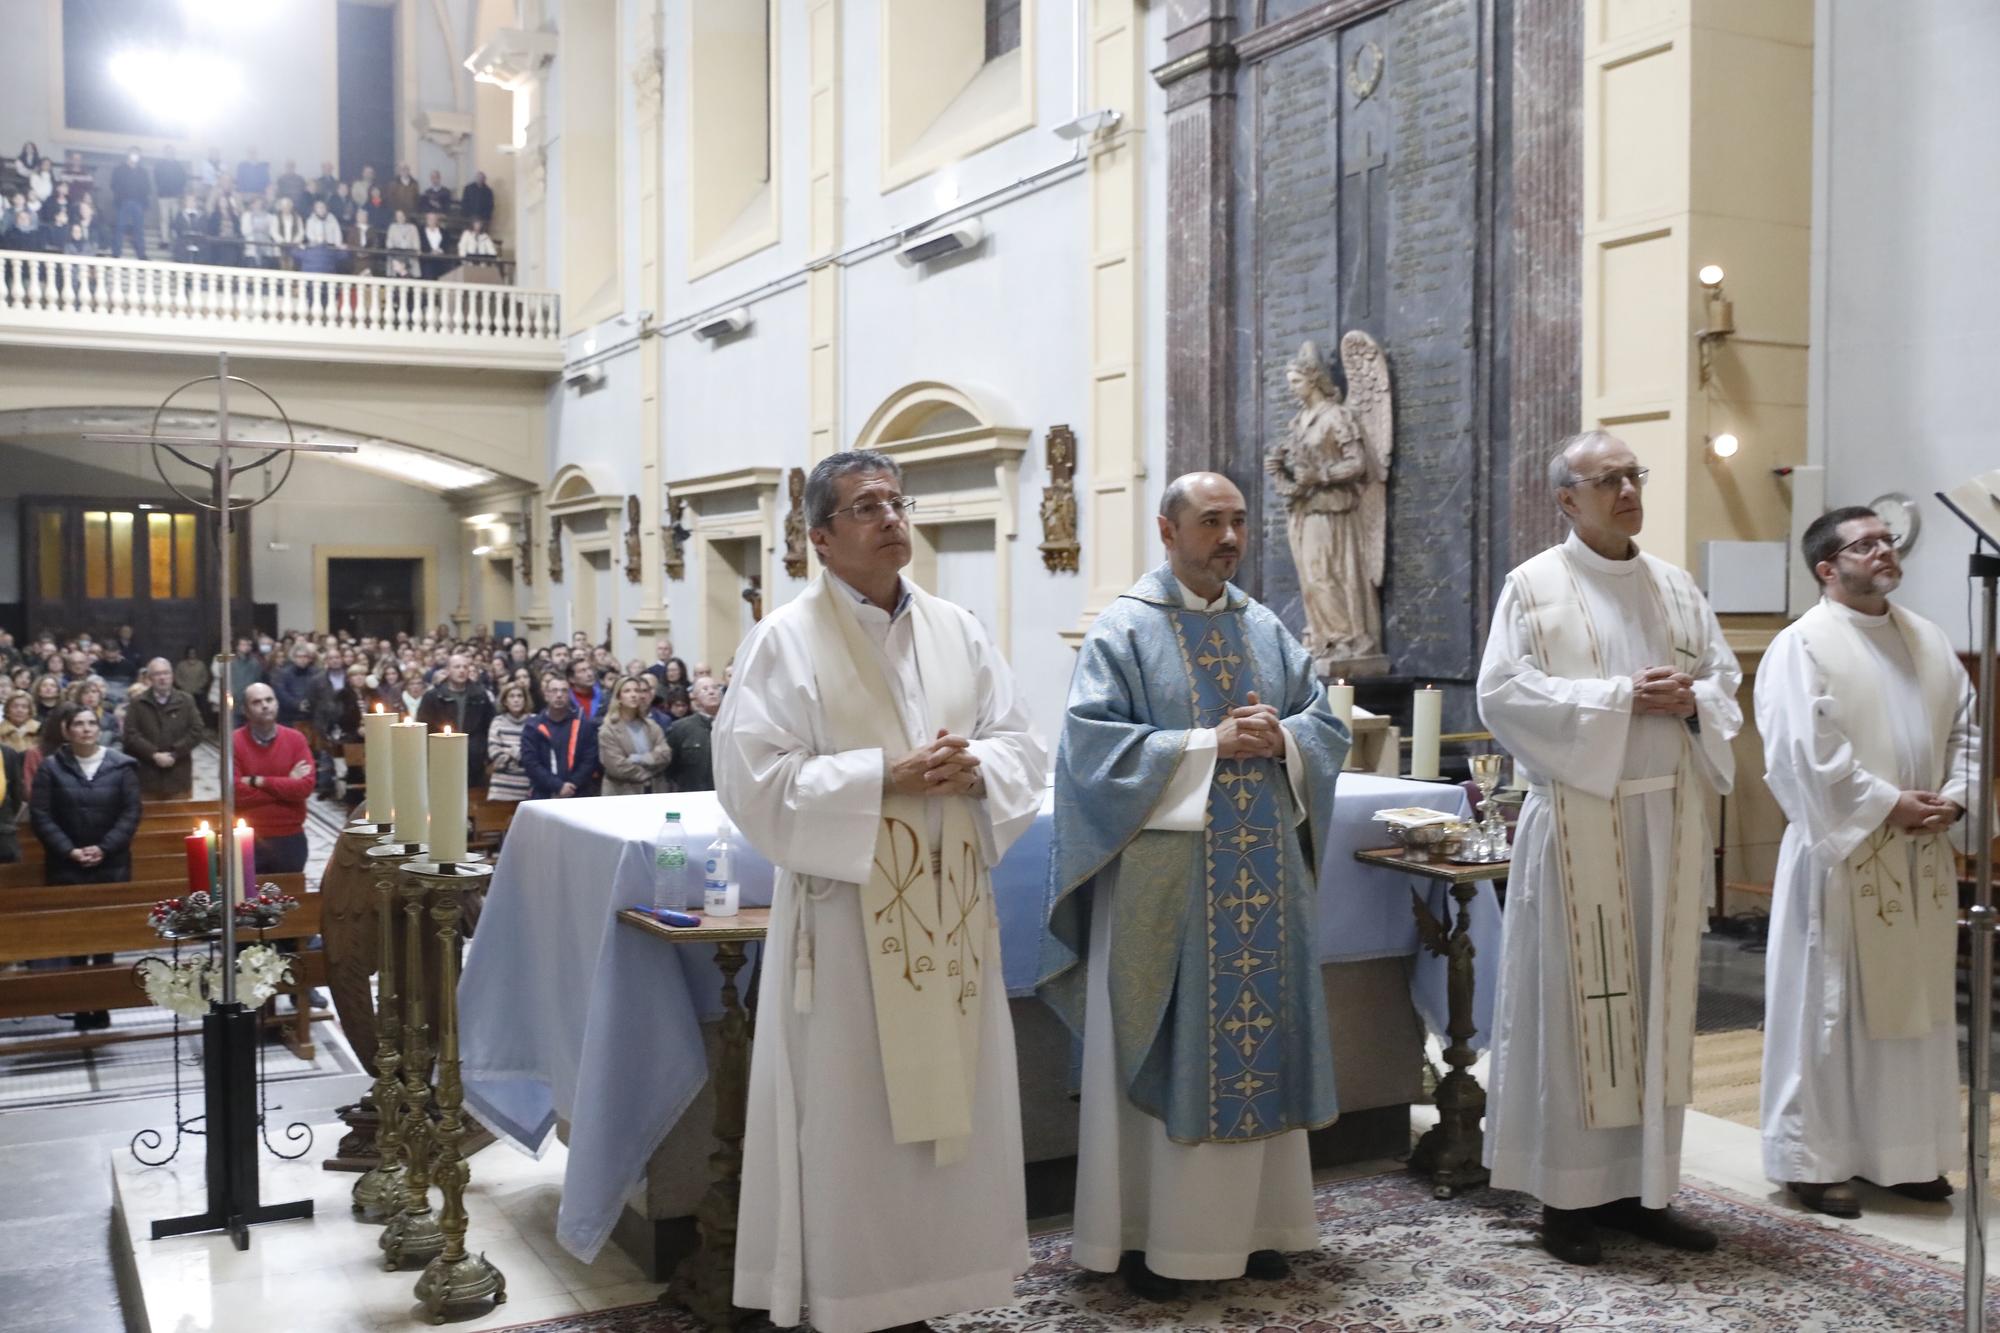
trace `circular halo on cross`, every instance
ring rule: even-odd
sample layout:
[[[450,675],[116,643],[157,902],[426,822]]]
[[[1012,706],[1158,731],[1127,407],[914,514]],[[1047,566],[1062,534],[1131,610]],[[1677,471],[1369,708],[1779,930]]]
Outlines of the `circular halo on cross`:
[[[225,500],[231,513],[245,512],[269,500],[288,482],[297,457],[295,430],[282,405],[263,387],[239,375],[209,374],[192,379],[173,389],[155,410],[148,430],[155,468],[162,482],[181,499],[204,510],[218,511]],[[191,495],[168,475],[160,457],[162,449],[186,465],[209,476],[213,482],[220,470],[219,463],[201,463],[160,437],[160,423],[178,396],[202,384],[219,384],[226,379],[231,385],[240,385],[259,395],[275,412],[285,431],[284,446],[271,448],[258,457],[230,469],[231,477],[262,468],[281,454],[285,456],[284,471],[274,482],[267,482],[264,493],[254,498],[220,497],[214,501]],[[243,441],[244,448],[258,448],[258,441]]]

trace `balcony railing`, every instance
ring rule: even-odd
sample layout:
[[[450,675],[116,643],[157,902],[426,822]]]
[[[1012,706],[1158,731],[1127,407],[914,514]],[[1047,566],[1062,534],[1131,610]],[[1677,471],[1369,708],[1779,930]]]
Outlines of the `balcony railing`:
[[[481,282],[396,279],[32,253],[0,253],[0,342],[152,349],[198,340],[205,350],[220,346],[253,354],[328,359],[560,370],[562,359],[558,294]]]

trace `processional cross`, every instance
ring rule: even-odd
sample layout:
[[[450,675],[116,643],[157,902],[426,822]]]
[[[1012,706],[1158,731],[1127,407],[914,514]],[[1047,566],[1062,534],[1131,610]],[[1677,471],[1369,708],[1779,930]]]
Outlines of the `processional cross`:
[[[222,848],[230,847],[235,820],[233,747],[226,729],[236,706],[231,689],[233,515],[268,501],[286,482],[298,453],[354,453],[355,445],[297,443],[288,415],[270,394],[249,380],[229,374],[228,353],[218,353],[216,374],[190,380],[172,391],[156,410],[146,434],[91,434],[83,437],[91,442],[149,446],[161,481],[188,503],[218,515],[219,640],[216,658],[224,733],[219,749]],[[221,994],[202,1023],[207,1096],[208,1207],[203,1213],[153,1222],[153,1238],[225,1229],[238,1250],[248,1249],[248,1225],[312,1216],[312,1201],[267,1205],[259,1203],[256,1158],[259,1118],[255,1089],[258,1015],[237,1003],[236,906],[241,899],[240,862],[233,854],[219,855],[224,946],[220,951]],[[218,393],[216,435],[161,435],[160,420],[176,397],[195,386],[213,382]],[[268,402],[284,425],[285,441],[232,438],[229,398],[232,384],[242,385]],[[232,476],[262,466],[282,454],[286,459],[285,473],[258,498],[241,498],[231,495]],[[210,478],[208,497],[190,494],[168,476],[158,456],[161,449]],[[214,450],[214,463],[197,462],[183,450]],[[236,451],[257,455],[238,465]]]

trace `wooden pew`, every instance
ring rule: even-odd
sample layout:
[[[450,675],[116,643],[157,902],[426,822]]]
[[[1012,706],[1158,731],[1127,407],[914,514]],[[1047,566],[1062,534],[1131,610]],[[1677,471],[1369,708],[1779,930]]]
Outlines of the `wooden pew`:
[[[170,882],[175,886],[161,897],[178,896],[186,890],[185,875],[185,857],[182,852],[133,857],[129,874],[130,881]],[[46,862],[39,860],[0,865],[0,900],[12,901],[13,894],[24,890],[48,887],[61,889],[66,886],[48,886]]]
[[[158,901],[183,895],[186,886],[182,879],[134,880],[102,885],[54,886],[15,889],[0,896],[0,913],[30,912],[106,906],[137,906],[148,909]],[[280,892],[303,898],[308,891],[303,872],[268,875],[264,882],[275,884]]]
[[[485,851],[496,856],[520,802],[487,800],[483,789],[474,788],[469,794],[468,809],[472,827],[468,842],[469,849]]]
[[[150,889],[142,902],[93,901],[88,905],[33,909],[13,907],[10,895],[0,895],[0,965],[67,957],[139,952],[166,957],[172,952],[146,922],[147,908],[158,895]],[[41,1016],[51,1013],[148,1007],[151,1003],[127,962],[37,971],[0,971],[0,1018]],[[294,955],[291,993],[298,1013],[282,1021],[284,1041],[303,1061],[315,1058],[309,1023],[331,1016],[325,1011],[312,1011],[305,998],[310,988],[327,982],[324,952],[306,945],[321,930],[321,898],[317,892],[299,893],[300,905],[268,939]],[[93,1032],[7,1044],[6,1053],[80,1049],[163,1034]],[[74,895],[95,893],[103,901],[134,890],[130,885],[103,885],[50,891]],[[268,1014],[265,1023],[280,1021]]]
[[[150,830],[142,829],[134,835],[130,850],[135,857],[173,853],[185,855],[185,840],[192,828],[190,824],[186,827]],[[19,840],[23,863],[40,862],[46,853],[39,839],[35,837],[31,825],[23,825]]]

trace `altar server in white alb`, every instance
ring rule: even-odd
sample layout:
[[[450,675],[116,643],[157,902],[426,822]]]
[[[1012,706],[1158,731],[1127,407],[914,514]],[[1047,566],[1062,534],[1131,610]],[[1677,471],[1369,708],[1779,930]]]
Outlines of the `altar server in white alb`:
[[[1894,538],[1873,510],[1853,506],[1814,519],[1803,539],[1804,555],[1822,585],[1823,601],[1775,637],[1756,676],[1755,701],[1772,793],[1789,820],[1777,864],[1766,978],[1766,1037],[1761,1087],[1765,1174],[1787,1185],[1808,1206],[1835,1216],[1859,1216],[1854,1176],[1912,1198],[1938,1203],[1953,1192],[1943,1173],[1960,1158],[1955,992],[1957,875],[1949,841],[1964,834],[1979,740],[1971,683],[1942,628],[1887,600],[1902,580]]]
[[[766,1310],[780,1327],[809,1322],[823,1333],[922,1327],[927,1318],[1010,1303],[1028,1259],[1015,1053],[989,871],[1035,817],[1044,791],[1047,747],[1031,730],[1008,666],[972,615],[909,584],[899,573],[911,558],[910,513],[898,464],[878,452],[834,454],[814,467],[803,498],[823,571],[798,598],[767,616],[744,644],[713,736],[718,799],[741,832],[778,867],[752,1063],[734,1294],[737,1305]]]
[[[1525,771],[1530,786],[1516,838],[1496,1009],[1485,1157],[1495,1186],[1528,1192],[1544,1203],[1543,1245],[1567,1263],[1594,1264],[1601,1257],[1598,1226],[1687,1250],[1712,1250],[1715,1235],[1667,1209],[1678,1184],[1684,1110],[1690,1098],[1698,947],[1711,879],[1710,807],[1734,782],[1731,740],[1741,727],[1739,667],[1701,593],[1687,573],[1637,549],[1647,471],[1622,441],[1600,431],[1567,439],[1549,462],[1550,484],[1572,529],[1567,539],[1511,571],[1499,600],[1478,681],[1480,715]]]

